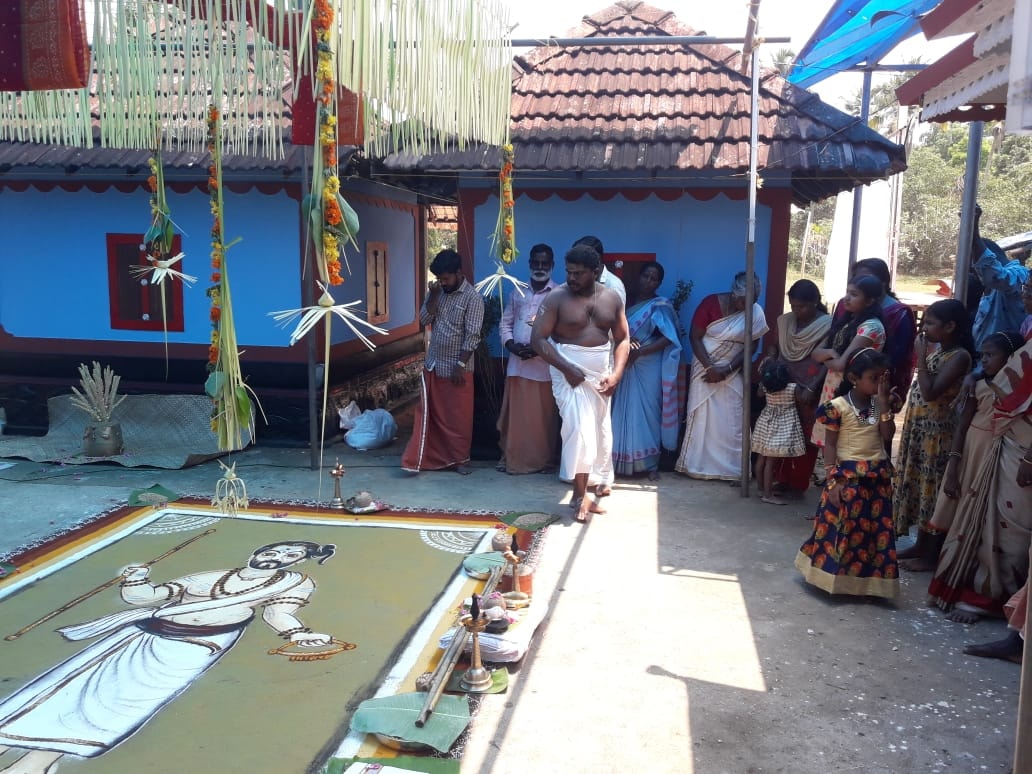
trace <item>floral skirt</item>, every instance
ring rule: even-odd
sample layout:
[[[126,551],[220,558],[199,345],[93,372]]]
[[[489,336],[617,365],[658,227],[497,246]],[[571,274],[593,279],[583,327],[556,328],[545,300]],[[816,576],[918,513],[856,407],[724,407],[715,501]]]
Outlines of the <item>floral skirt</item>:
[[[845,482],[840,488],[841,503],[838,508],[829,502],[827,487],[822,493],[812,535],[800,548],[794,564],[807,582],[831,594],[867,595],[881,597],[895,597],[899,592],[899,584],[892,505],[892,466],[888,460],[880,461],[847,461],[838,463]]]

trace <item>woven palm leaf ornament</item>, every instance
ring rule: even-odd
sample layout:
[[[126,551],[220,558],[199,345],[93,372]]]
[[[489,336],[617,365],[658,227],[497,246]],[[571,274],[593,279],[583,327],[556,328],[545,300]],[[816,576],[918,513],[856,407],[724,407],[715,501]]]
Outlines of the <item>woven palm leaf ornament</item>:
[[[514,148],[507,140],[500,148],[502,160],[499,176],[499,211],[494,232],[491,234],[492,252],[495,257],[496,271],[492,274],[476,283],[474,287],[486,297],[497,290],[500,308],[504,308],[504,299],[503,288],[505,283],[513,284],[513,290],[523,296],[523,289],[529,287],[526,283],[508,274],[504,267],[513,263],[519,254],[515,238],[515,203],[513,193]]]
[[[147,187],[150,192],[151,223],[143,238],[142,250],[148,263],[144,265],[131,266],[129,271],[136,278],[159,287],[166,370],[166,379],[168,375],[168,309],[166,293],[166,282],[178,280],[189,286],[197,281],[197,277],[183,273],[177,266],[186,255],[182,252],[172,255],[175,233],[179,228],[172,219],[165,188],[159,131],[152,155],[148,162],[151,173],[147,181]]]
[[[224,240],[224,212],[221,141],[221,110],[212,103],[208,110],[208,147],[210,158],[208,186],[213,219],[211,231],[211,285],[207,292],[210,302],[210,317],[212,329],[208,366],[209,374],[205,384],[205,391],[213,402],[211,425],[218,438],[218,449],[229,451],[244,447],[243,431],[245,427],[253,437],[254,417],[249,393],[253,394],[245,384],[241,373],[228,269],[227,251],[241,240],[235,239],[227,244]]]
[[[315,0],[312,6],[317,66],[314,82],[317,124],[316,150],[313,156],[312,187],[302,205],[311,238],[306,243],[314,248],[318,278],[315,283],[320,292],[316,305],[268,313],[282,326],[298,321],[290,337],[291,346],[322,323],[323,343],[323,396],[322,415],[326,416],[329,402],[330,368],[333,317],[338,317],[368,349],[376,348],[362,328],[377,334],[387,334],[386,330],[371,324],[352,310],[363,302],[338,303],[329,288],[343,284],[341,257],[350,273],[345,252],[349,246],[359,249],[356,239],[360,226],[357,214],[341,194],[338,167],[337,81],[335,66],[334,10],[330,0]],[[320,436],[320,466],[325,443],[325,422],[321,422]]]

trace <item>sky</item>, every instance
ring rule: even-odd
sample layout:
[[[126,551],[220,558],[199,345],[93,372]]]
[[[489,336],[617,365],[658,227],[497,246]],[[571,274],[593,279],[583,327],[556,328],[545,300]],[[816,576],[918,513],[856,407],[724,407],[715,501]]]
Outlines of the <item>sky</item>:
[[[759,30],[761,37],[791,37],[791,43],[768,43],[760,52],[761,61],[769,66],[776,50],[787,47],[799,52],[834,4],[834,0],[761,0],[759,11]],[[516,38],[560,37],[576,26],[585,15],[592,15],[612,5],[616,0],[502,0],[509,8],[510,24],[517,25],[511,35]],[[744,38],[746,30],[749,4],[746,0],[646,0],[650,5],[673,12],[684,25],[713,36]],[[858,73],[844,73],[829,78],[810,88],[827,102],[838,107],[862,88],[862,75]],[[887,63],[907,61],[908,57],[920,54],[923,61],[931,61],[952,48],[953,43],[943,47],[937,43],[930,44],[919,34],[882,60]],[[876,74],[873,81],[876,86],[880,76]]]

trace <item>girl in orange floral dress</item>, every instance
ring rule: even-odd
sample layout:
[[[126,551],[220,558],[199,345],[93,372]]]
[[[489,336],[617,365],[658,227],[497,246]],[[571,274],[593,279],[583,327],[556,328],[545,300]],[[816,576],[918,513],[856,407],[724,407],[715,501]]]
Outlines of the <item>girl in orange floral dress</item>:
[[[818,408],[817,420],[825,429],[826,486],[822,493],[812,535],[799,550],[794,564],[807,582],[829,593],[892,598],[899,594],[899,584],[892,510],[892,467],[886,451],[894,432],[893,416],[890,410],[888,358],[871,348],[866,348],[853,355],[846,366],[843,380],[834,399]]]

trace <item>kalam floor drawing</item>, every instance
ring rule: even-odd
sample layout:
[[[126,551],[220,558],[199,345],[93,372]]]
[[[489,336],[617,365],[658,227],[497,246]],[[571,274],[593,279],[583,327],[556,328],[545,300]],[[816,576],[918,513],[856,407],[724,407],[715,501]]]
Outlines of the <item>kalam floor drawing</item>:
[[[414,630],[429,615],[445,619],[465,582],[459,570],[463,556],[486,546],[496,521],[492,516],[427,513],[376,514],[360,518],[297,505],[261,506],[229,519],[201,505],[173,504],[163,509],[124,509],[58,541],[16,558],[19,572],[0,581],[0,664],[0,772],[12,766],[43,772],[56,759],[62,772],[317,771],[345,736],[353,707],[375,691]]]

